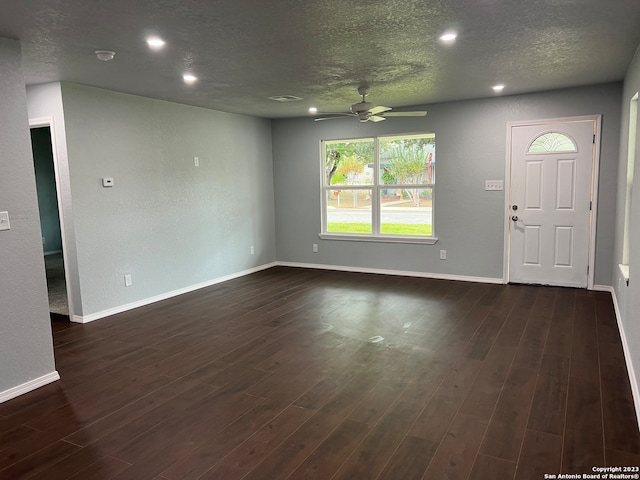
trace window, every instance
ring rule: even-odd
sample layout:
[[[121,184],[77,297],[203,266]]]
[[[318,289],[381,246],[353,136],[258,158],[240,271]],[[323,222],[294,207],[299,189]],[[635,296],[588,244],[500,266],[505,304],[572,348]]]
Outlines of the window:
[[[435,182],[435,133],[410,135],[377,137],[346,140],[327,140],[322,143],[322,173],[323,222],[321,237],[326,238],[423,243],[435,243],[433,217],[433,209]]]
[[[529,145],[528,153],[543,153],[556,152],[560,153],[565,152],[577,152],[577,148],[575,142],[567,136],[558,132],[551,132],[539,136]]]

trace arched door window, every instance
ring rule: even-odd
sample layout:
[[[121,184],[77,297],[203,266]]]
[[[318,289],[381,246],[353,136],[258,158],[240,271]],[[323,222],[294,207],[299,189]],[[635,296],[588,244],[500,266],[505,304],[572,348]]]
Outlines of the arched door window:
[[[529,146],[527,153],[533,154],[542,153],[548,153],[552,152],[559,153],[563,153],[578,152],[577,147],[574,141],[566,135],[558,132],[549,132],[541,135],[534,139]]]

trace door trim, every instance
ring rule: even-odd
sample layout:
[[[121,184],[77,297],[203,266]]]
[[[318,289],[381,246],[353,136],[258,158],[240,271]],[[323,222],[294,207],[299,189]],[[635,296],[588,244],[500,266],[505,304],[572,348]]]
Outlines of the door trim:
[[[65,208],[66,204],[62,192],[62,175],[60,163],[58,155],[55,126],[53,117],[49,116],[29,119],[29,129],[41,127],[49,127],[52,146],[52,151],[57,199],[58,203],[59,217],[63,255],[63,261],[69,314],[69,318],[72,322],[74,318],[74,311],[73,294],[74,286],[71,282],[70,269],[69,248],[67,240],[67,231],[65,219]]]
[[[596,232],[598,204],[598,184],[600,159],[601,125],[602,115],[591,115],[522,121],[507,122],[506,129],[505,193],[504,198],[504,228],[503,281],[506,285],[510,280],[510,267],[509,262],[510,254],[510,222],[511,188],[511,160],[512,135],[514,127],[590,121],[594,122],[595,147],[593,151],[592,168],[590,191],[592,206],[589,219],[589,237],[587,289],[592,291],[594,286]]]

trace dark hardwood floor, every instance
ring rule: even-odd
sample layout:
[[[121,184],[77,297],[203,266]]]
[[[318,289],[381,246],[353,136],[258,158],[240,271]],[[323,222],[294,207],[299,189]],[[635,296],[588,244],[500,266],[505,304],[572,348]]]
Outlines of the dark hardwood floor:
[[[545,474],[588,474],[594,466],[640,466],[640,436],[610,294],[552,287],[495,285],[278,267],[85,325],[53,320],[55,352],[60,381],[0,405],[0,479],[183,479],[458,480],[542,480]]]

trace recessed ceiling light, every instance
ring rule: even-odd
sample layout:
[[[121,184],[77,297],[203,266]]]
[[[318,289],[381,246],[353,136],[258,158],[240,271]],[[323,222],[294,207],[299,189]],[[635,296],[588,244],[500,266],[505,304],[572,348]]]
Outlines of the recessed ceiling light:
[[[158,37],[154,36],[152,37],[148,37],[146,41],[147,41],[148,46],[153,49],[159,49],[163,47],[166,43],[165,41]]]
[[[505,87],[505,85],[501,84],[499,84],[494,86],[491,88],[495,91],[494,92],[498,93],[502,92]]]
[[[440,38],[441,41],[445,43],[454,43],[457,37],[457,33],[453,32],[445,32]]]
[[[183,78],[184,82],[188,84],[192,84],[197,81],[197,77],[192,74],[188,73],[183,74]]]
[[[318,109],[315,107],[309,107],[308,111],[310,115],[311,114],[316,114],[318,113]]]

